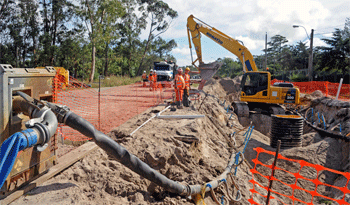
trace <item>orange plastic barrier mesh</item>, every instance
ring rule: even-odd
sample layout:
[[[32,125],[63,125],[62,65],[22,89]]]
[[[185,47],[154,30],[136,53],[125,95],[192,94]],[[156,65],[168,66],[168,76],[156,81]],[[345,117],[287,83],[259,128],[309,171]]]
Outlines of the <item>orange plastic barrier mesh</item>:
[[[164,99],[172,98],[172,89],[163,88],[159,83],[156,90],[150,92],[149,87],[142,87],[142,83],[138,83],[130,85],[114,87],[109,87],[101,88],[100,93],[98,88],[92,88],[82,83],[75,79],[71,78],[68,87],[61,86],[63,79],[59,76],[57,76],[54,81],[54,102],[59,104],[68,106],[70,110],[87,120],[99,130],[104,133],[107,133],[125,122],[131,118],[143,112],[150,107],[163,103]],[[84,141],[89,139],[70,127],[60,125],[58,129],[59,133],[66,139],[73,141]]]
[[[308,82],[291,82],[294,86],[298,87],[301,93],[311,93],[317,90],[320,90],[325,96],[334,97],[336,96],[338,90],[339,84],[340,83],[331,83],[327,81],[312,81]],[[339,99],[350,99],[350,85],[348,84],[342,84],[339,95]],[[275,82],[286,82],[288,81],[283,81],[275,79],[274,78],[271,82],[272,86]]]
[[[265,156],[270,155],[275,156],[275,152],[268,151],[258,147],[253,149],[257,152],[257,156],[253,161],[255,164],[254,168],[250,170],[252,174],[252,180],[248,181],[253,184],[253,188],[249,190],[252,194],[252,198],[248,200],[251,204],[266,204],[267,194],[269,188],[268,181],[273,179],[273,184],[279,184],[279,188],[272,186],[270,198],[272,200],[276,200],[280,203],[285,204],[305,204],[309,205],[314,204],[328,203],[337,204],[350,204],[344,200],[346,197],[349,201],[350,194],[349,186],[350,173],[346,172],[346,173],[324,167],[320,165],[312,164],[302,160],[296,160],[287,158],[279,154],[276,166],[265,164],[258,160],[261,155]],[[327,176],[332,176],[330,175],[344,178],[342,186],[336,186],[325,183]],[[275,177],[262,174],[257,169],[257,168],[261,170],[268,169],[271,174],[273,168],[275,171]],[[341,199],[335,199],[330,197],[329,194],[333,194],[336,193],[340,193]],[[283,164],[286,164],[289,170],[281,168]],[[327,196],[323,193],[328,193]],[[295,167],[296,164],[299,168]],[[261,201],[259,203],[255,201]]]

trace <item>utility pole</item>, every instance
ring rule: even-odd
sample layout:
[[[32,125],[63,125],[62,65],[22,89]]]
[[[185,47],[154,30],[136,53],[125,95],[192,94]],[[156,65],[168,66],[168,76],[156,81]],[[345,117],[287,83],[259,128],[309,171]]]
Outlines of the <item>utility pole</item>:
[[[293,28],[297,28],[300,27],[304,28],[305,31],[309,40],[310,40],[310,49],[309,54],[308,71],[308,77],[309,81],[313,81],[313,39],[314,29],[311,29],[311,34],[309,38],[309,36],[305,28],[306,27],[304,27],[300,25],[293,25]]]
[[[266,31],[265,40],[265,56],[264,69],[267,70],[267,33]]]
[[[309,77],[309,81],[313,81],[313,41],[314,29],[311,29],[310,42],[310,49],[309,58],[308,67]]]

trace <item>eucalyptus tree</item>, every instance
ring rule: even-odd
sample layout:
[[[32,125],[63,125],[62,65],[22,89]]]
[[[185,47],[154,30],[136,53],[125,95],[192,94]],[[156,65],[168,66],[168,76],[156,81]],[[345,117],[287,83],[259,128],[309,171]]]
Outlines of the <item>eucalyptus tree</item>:
[[[108,45],[114,37],[118,18],[124,14],[124,10],[120,1],[110,0],[80,0],[80,7],[76,11],[78,15],[82,21],[88,34],[91,46],[91,68],[89,80],[91,82],[93,81],[95,73],[96,55],[96,47],[101,45],[103,42],[108,48]]]
[[[137,75],[140,75],[142,70],[142,65],[150,44],[154,39],[162,34],[167,31],[173,19],[177,17],[178,15],[177,11],[176,11],[171,8],[170,8],[168,4],[160,0],[139,0],[141,4],[140,8],[139,10],[145,14],[150,20],[149,22],[150,26],[150,28],[148,36],[143,53],[137,73]]]
[[[123,3],[125,10],[125,14],[122,18],[122,20],[118,28],[120,38],[118,42],[118,46],[115,49],[117,53],[123,60],[121,66],[122,70],[122,74],[128,74],[132,76],[136,74],[136,69],[139,64],[139,60],[137,60],[141,58],[140,52],[141,54],[142,44],[140,39],[140,35],[142,30],[146,29],[147,22],[146,20],[147,16],[145,12],[138,13],[137,11],[139,7],[139,3],[135,0],[124,0]]]

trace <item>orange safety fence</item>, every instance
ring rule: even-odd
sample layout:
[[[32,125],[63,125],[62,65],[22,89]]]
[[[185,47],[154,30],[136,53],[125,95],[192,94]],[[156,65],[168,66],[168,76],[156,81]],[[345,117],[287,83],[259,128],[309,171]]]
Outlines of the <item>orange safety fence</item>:
[[[259,147],[254,149],[257,153],[256,158],[252,160],[255,164],[254,168],[250,170],[252,174],[252,178],[249,182],[253,183],[253,187],[250,191],[252,195],[248,201],[252,204],[265,204],[267,199],[267,194],[269,190],[271,191],[270,199],[281,204],[305,204],[309,205],[326,203],[330,204],[349,204],[345,199],[349,200],[350,194],[349,186],[350,172],[342,172],[324,167],[316,164],[312,164],[302,160],[289,159],[279,154],[276,166],[266,164],[260,161],[267,161],[275,156],[275,152],[265,150]],[[337,177],[339,183],[336,185],[331,185],[327,179],[333,178]],[[268,188],[270,179],[274,184],[271,189]],[[275,176],[270,176],[273,169],[275,170]],[[332,198],[331,196],[336,196],[336,198]]]
[[[114,87],[105,87],[101,88],[99,93],[99,88],[92,88],[73,78],[70,78],[69,86],[65,87],[60,86],[63,79],[56,75],[54,82],[54,102],[62,105],[66,105],[72,111],[90,122],[97,129],[106,134],[131,118],[143,112],[150,107],[163,103],[165,99],[171,98],[173,90],[165,88],[158,84],[157,88],[150,92],[149,87],[143,87],[141,82],[129,85]],[[72,141],[84,141],[89,139],[78,132],[67,126],[60,125],[57,132],[62,135],[65,139]]]
[[[307,93],[309,94],[317,90],[320,90],[325,96],[334,97],[337,95],[338,87],[339,87],[339,83],[331,83],[327,81],[311,81],[309,82],[291,82],[294,86],[298,87],[301,93]],[[339,95],[339,99],[350,99],[350,85],[348,84],[342,84]],[[278,79],[273,79],[271,82],[272,86],[275,82],[285,82],[287,81],[276,80]]]

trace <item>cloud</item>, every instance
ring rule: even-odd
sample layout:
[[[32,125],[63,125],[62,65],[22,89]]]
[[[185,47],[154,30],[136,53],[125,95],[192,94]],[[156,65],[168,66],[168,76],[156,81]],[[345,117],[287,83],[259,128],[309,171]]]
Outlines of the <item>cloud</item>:
[[[265,41],[263,40],[255,40],[249,37],[238,36],[234,39],[242,41],[244,45],[244,46],[248,48],[248,50],[254,50],[264,47],[265,43]]]
[[[178,44],[178,48],[175,48],[172,52],[179,61],[185,63],[190,62],[190,53],[188,47],[187,32],[186,28],[188,16],[192,14],[196,17],[226,34],[236,39],[243,41],[245,46],[250,50],[253,55],[261,54],[261,50],[264,49],[265,33],[267,33],[269,42],[272,36],[277,35],[282,35],[288,39],[288,44],[292,44],[299,41],[308,41],[307,34],[310,35],[312,29],[314,29],[316,34],[334,31],[334,27],[345,23],[345,17],[348,17],[348,13],[350,6],[346,0],[340,0],[335,2],[331,2],[327,0],[296,0],[292,1],[280,0],[253,0],[241,1],[223,0],[219,1],[203,0],[163,0],[172,8],[177,11],[179,16],[173,21],[170,27],[161,37],[167,39],[175,39]],[[211,60],[231,54],[224,50],[208,44],[213,40],[202,38],[203,56],[203,60],[209,59]],[[323,36],[318,34],[314,39],[314,46],[324,45],[324,41],[320,40]],[[295,24],[305,26],[306,32],[302,27],[296,28],[291,27]],[[208,50],[212,50],[212,54],[207,54]],[[196,52],[193,52],[194,57]]]
[[[191,65],[191,61],[190,58],[178,58],[177,61],[177,65],[182,66],[184,66]]]
[[[191,56],[189,55],[191,54],[190,51],[189,47],[180,47],[182,48],[177,47],[171,51],[173,52],[171,53],[185,55]],[[195,52],[192,48],[192,53]]]

